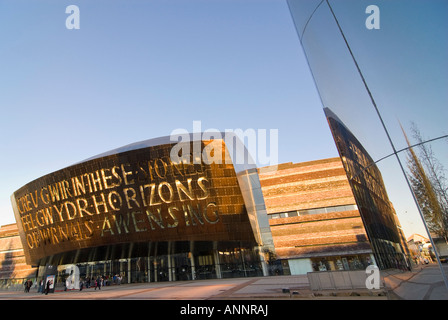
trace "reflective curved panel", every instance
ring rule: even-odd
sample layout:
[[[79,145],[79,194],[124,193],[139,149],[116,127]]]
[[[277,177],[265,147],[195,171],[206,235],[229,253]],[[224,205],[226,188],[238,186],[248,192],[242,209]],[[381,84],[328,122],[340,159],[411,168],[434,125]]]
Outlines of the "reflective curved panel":
[[[431,1],[415,0],[380,1],[350,0],[325,0],[319,1],[287,0],[303,49],[305,53],[340,155],[345,163],[348,177],[354,182],[358,178],[369,174],[374,167],[383,178],[385,191],[400,220],[397,226],[404,225],[408,238],[413,233],[420,233],[429,237],[435,253],[434,260],[448,257],[447,233],[448,209],[447,199],[448,153],[448,90],[448,62],[446,58],[448,51],[447,22],[448,2],[440,0]],[[363,187],[373,184],[377,179],[372,176],[362,183]],[[343,134],[340,128],[350,132],[351,138]],[[358,167],[351,165],[362,159]],[[358,205],[362,200],[360,194],[357,199]],[[334,118],[344,126],[336,125]],[[355,195],[358,187],[352,185]],[[382,214],[390,210],[381,209]],[[392,238],[382,235],[381,239]]]

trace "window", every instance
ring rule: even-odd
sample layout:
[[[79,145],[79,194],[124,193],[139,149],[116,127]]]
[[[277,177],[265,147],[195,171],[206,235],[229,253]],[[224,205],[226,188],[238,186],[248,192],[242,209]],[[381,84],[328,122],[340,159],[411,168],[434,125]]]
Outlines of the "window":
[[[345,205],[329,207],[317,208],[301,210],[297,210],[286,212],[270,214],[269,219],[285,218],[290,217],[317,214],[346,211],[357,210],[357,205],[353,204],[351,205]]]

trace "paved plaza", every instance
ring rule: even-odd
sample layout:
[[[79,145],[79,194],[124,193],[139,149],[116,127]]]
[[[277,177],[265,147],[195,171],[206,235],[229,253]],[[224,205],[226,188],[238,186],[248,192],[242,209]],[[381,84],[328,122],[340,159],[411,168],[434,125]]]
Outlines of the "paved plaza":
[[[382,276],[386,290],[366,290],[311,291],[308,280],[307,275],[226,279],[149,283],[125,284],[102,287],[100,291],[92,288],[82,290],[58,291],[46,295],[40,293],[33,287],[28,294],[21,291],[0,291],[0,300],[265,300],[269,299],[276,300],[424,300],[448,300],[448,293],[440,273],[439,267],[435,265],[430,265],[416,268],[411,272],[403,272],[396,270],[387,270],[382,272]]]

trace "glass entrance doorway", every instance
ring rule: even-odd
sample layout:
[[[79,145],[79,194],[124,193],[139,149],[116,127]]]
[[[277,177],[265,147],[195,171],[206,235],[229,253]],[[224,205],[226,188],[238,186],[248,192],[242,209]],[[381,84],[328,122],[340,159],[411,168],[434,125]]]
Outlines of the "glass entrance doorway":
[[[183,281],[224,278],[263,276],[260,255],[253,244],[243,244],[239,242],[207,242],[203,241],[191,242],[179,242],[142,243],[118,248],[95,248],[95,255],[89,255],[90,262],[83,262],[65,261],[59,257],[59,261],[68,263],[58,265],[59,272],[57,282],[62,286],[67,277],[66,270],[71,266],[76,266],[76,270],[79,274],[79,278],[85,287],[93,286],[96,279],[101,278],[104,286],[131,283],[172,281]],[[58,260],[58,257],[53,257],[48,260]]]

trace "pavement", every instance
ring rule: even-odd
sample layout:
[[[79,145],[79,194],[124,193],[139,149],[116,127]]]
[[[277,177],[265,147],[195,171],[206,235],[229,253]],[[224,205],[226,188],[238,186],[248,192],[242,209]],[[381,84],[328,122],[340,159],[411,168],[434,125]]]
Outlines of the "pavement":
[[[397,270],[389,270],[381,271],[381,276],[384,284],[383,288],[376,290],[361,289],[351,290],[341,290],[311,291],[307,275],[243,278],[150,283],[123,284],[103,287],[99,291],[92,288],[81,290],[57,291],[47,295],[39,293],[33,287],[28,294],[21,291],[0,291],[0,300],[158,300],[228,300],[365,300],[448,300],[448,292],[437,264],[417,267],[412,272],[404,272]]]
[[[387,270],[382,272],[382,276],[388,291],[389,300],[448,300],[448,290],[441,274],[440,267],[434,264],[423,266],[418,266],[410,272],[401,272],[397,270]],[[448,265],[444,264],[443,267],[445,271],[445,274],[448,274]]]

